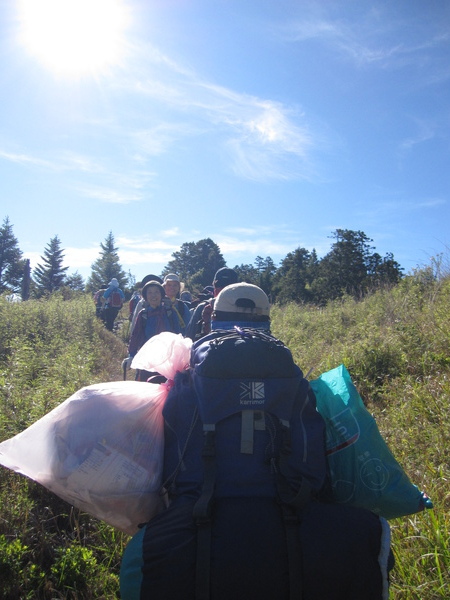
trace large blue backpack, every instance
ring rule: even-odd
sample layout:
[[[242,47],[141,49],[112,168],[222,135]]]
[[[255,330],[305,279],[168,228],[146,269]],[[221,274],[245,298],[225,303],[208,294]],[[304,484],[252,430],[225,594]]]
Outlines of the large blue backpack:
[[[322,488],[326,475],[324,421],[316,410],[315,398],[299,367],[294,362],[290,350],[279,340],[257,329],[236,329],[232,331],[214,332],[195,343],[192,349],[190,370],[176,377],[174,387],[169,394],[164,408],[165,428],[165,454],[164,481],[171,499],[181,496],[202,497],[208,506],[214,498],[235,497],[280,497],[283,502],[297,506],[301,505]]]
[[[236,328],[232,331],[214,332],[195,343],[192,350],[190,370],[176,377],[174,387],[168,395],[163,413],[165,421],[165,439],[164,484],[172,503],[194,500],[193,517],[198,527],[197,536],[196,584],[198,598],[209,598],[211,558],[211,535],[216,503],[222,501],[272,499],[278,503],[286,531],[289,562],[298,563],[297,525],[296,512],[321,490],[326,477],[324,422],[316,410],[314,396],[288,348],[276,338],[257,330]],[[295,590],[298,573],[291,569],[291,597],[297,597]],[[268,518],[268,513],[263,511],[260,516]]]
[[[387,600],[387,581],[388,533],[378,517],[366,510],[315,500],[326,480],[324,421],[316,409],[315,397],[287,347],[271,335],[252,329],[237,329],[231,331],[214,332],[193,344],[190,368],[177,374],[164,406],[165,431],[164,484],[170,505],[144,526],[127,547],[121,566],[121,592],[123,600],[175,600],[274,600]]]

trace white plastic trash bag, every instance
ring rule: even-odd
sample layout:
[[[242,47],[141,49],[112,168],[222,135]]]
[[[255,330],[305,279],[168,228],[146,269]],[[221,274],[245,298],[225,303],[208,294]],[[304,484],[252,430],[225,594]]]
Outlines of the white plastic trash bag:
[[[189,338],[185,338],[180,334],[175,334],[168,332],[164,332],[149,339],[141,348],[133,359],[131,368],[157,372],[169,379],[173,379],[175,372],[184,370],[189,366],[190,352],[193,341]]]
[[[0,463],[9,468],[38,482],[71,504],[132,535],[136,532],[138,523],[145,522],[162,508],[162,499],[159,494],[163,453],[163,429],[162,406],[167,393],[161,386],[137,382],[121,382],[99,384],[83,388],[23,432],[0,444]]]
[[[189,360],[190,345],[180,336],[173,334],[161,334],[160,344],[156,339],[146,353],[147,367],[156,370],[163,364],[163,374],[169,379],[168,383],[159,385],[132,381],[121,381],[97,384],[82,388],[49,413],[15,437],[0,443],[0,464],[37,481],[63,499],[86,512],[131,535],[138,531],[138,525],[147,521],[164,508],[164,500],[160,495],[164,440],[162,409],[175,372],[185,368]]]

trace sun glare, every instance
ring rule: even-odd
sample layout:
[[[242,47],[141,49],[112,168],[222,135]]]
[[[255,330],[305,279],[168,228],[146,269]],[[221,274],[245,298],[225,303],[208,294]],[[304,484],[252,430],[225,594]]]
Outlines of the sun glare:
[[[118,63],[123,56],[125,29],[128,24],[127,13],[121,0],[21,0],[20,6],[21,38],[28,51],[43,64],[58,74],[66,76],[78,76],[101,71]]]

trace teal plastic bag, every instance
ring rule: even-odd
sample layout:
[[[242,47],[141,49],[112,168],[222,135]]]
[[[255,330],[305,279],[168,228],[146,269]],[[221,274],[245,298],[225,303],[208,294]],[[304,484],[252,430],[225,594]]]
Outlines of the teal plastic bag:
[[[392,454],[378,429],[376,422],[365,406],[345,366],[340,366],[323,374],[317,379],[309,382],[317,398],[317,409],[326,422],[326,449],[334,500],[338,502],[366,508],[386,519],[390,519],[418,512],[426,508],[433,508],[430,499],[413,484]]]

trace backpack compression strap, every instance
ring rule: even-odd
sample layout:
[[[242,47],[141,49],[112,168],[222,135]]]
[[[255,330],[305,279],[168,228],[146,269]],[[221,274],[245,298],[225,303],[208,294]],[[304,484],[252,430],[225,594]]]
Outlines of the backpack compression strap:
[[[299,535],[300,511],[308,503],[312,496],[312,488],[305,478],[302,478],[298,491],[294,492],[288,482],[286,476],[288,472],[288,459],[292,452],[291,435],[289,423],[280,420],[282,432],[282,443],[278,459],[272,459],[273,466],[276,473],[276,485],[285,529],[287,546],[289,581],[290,599],[302,600],[301,572],[300,565],[302,564],[301,547]]]
[[[302,596],[300,575],[301,553],[299,535],[299,509],[303,508],[311,498],[311,486],[303,477],[298,492],[293,492],[285,475],[288,471],[288,459],[292,451],[289,422],[281,421],[282,431],[282,444],[279,458],[272,458],[272,465],[276,474],[276,485],[285,528],[288,557],[290,600],[301,600]],[[210,596],[211,538],[212,504],[214,493],[216,473],[215,425],[206,423],[203,427],[205,436],[205,441],[202,453],[204,468],[204,480],[201,494],[193,509],[193,516],[197,526],[196,596],[196,600],[209,600]],[[264,419],[255,419],[255,413],[260,411],[242,411],[241,453],[253,453],[253,428],[264,429]]]
[[[193,516],[197,526],[197,551],[196,574],[196,591],[195,596],[196,600],[209,600],[210,596],[210,576],[211,554],[211,512],[212,500],[214,492],[216,475],[215,444],[215,425],[204,425],[205,442],[202,454],[204,467],[204,481],[201,494],[193,509]]]

